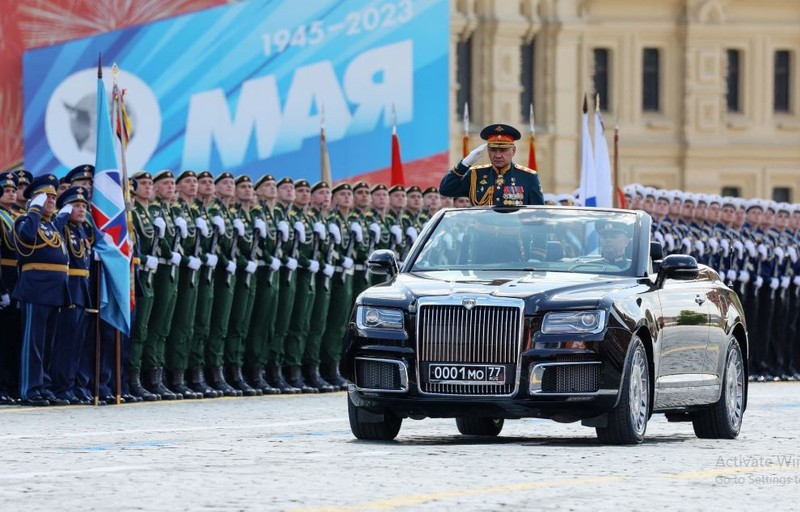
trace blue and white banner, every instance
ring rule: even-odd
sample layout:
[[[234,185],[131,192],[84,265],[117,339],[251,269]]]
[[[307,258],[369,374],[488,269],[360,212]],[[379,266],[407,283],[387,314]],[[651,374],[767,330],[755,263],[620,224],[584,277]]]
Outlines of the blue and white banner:
[[[114,61],[120,66],[119,86],[126,91],[125,100],[132,123],[132,134],[127,156],[129,170],[206,170],[256,176],[266,173],[318,181],[320,165],[319,136],[323,113],[334,181],[389,167],[393,107],[406,161],[414,161],[449,151],[449,0],[249,0],[59,45],[28,51],[23,58],[25,167],[35,174],[50,172],[60,175],[75,166],[95,160],[95,91],[98,54],[102,54],[107,91],[111,90],[110,67]]]

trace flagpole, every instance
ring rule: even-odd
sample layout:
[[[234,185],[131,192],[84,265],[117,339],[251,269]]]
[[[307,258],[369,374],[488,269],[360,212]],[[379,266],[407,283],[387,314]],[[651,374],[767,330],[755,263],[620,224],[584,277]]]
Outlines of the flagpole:
[[[95,359],[94,392],[94,405],[99,407],[99,394],[101,355],[101,317],[100,313],[101,303],[101,281],[100,276],[102,272],[102,265],[100,260],[95,261],[96,267],[96,291],[95,289],[97,315],[95,329]],[[98,65],[97,76],[99,80],[102,80],[102,75],[101,54],[98,52]]]
[[[462,149],[462,158],[467,156],[470,152],[469,137],[469,113],[468,102],[464,102],[463,126]]]
[[[613,150],[613,176],[614,198],[614,207],[626,207],[627,205],[622,204],[619,192],[619,163],[618,144],[619,138],[618,134],[619,130],[618,119],[618,110],[615,108],[615,118]]]

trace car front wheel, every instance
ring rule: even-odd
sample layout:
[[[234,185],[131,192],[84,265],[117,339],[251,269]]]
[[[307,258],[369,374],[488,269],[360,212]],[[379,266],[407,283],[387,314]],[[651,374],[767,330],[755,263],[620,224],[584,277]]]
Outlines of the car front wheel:
[[[394,439],[398,434],[402,423],[402,419],[388,412],[384,413],[381,421],[380,416],[371,414],[369,419],[379,421],[367,421],[362,417],[368,414],[355,405],[348,393],[348,407],[349,421],[352,433],[357,439],[366,440],[372,440],[389,441]]]
[[[738,343],[734,337],[729,343],[720,399],[708,408],[694,413],[692,419],[694,431],[698,438],[717,439],[734,439],[738,436],[741,426],[745,402],[745,383],[747,379],[742,354]]]
[[[463,435],[488,436],[498,436],[502,430],[505,421],[501,418],[469,417],[460,417],[456,419],[456,424],[459,432]]]
[[[608,422],[606,427],[596,427],[597,435],[601,442],[611,444],[624,444],[628,445],[641,443],[644,438],[649,415],[650,397],[650,380],[648,359],[643,345],[639,337],[634,335],[631,342],[625,366],[626,370],[622,383],[622,388],[619,402],[608,414]]]

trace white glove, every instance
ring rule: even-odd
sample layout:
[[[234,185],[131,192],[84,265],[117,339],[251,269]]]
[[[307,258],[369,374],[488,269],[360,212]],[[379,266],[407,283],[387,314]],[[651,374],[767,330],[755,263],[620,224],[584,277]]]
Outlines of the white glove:
[[[356,243],[361,243],[363,240],[363,231],[361,225],[357,222],[352,222],[350,228],[351,232],[355,237]]]
[[[741,283],[745,284],[745,283],[749,282],[750,278],[749,272],[745,270],[741,270],[739,273],[738,279]]]
[[[717,239],[713,237],[708,240],[708,245],[711,250],[711,252],[715,254],[717,251],[719,247],[719,243]]]
[[[721,246],[723,250],[723,254],[726,258],[729,255],[730,243],[728,239],[723,237],[720,241],[720,246]]]
[[[201,267],[202,263],[202,261],[198,258],[193,256],[189,256],[189,261],[187,265],[187,267],[191,270],[197,270]]]
[[[337,224],[332,223],[328,223],[328,229],[330,233],[333,237],[336,244],[340,244],[342,239],[341,238],[341,233],[339,228]]]
[[[298,238],[299,243],[306,243],[306,238],[305,225],[299,221],[294,222],[294,229],[296,232],[296,236],[300,237]]]
[[[697,240],[699,241],[695,241],[694,247],[699,256],[701,257],[704,255],[705,251],[705,247],[703,243],[704,242]]]
[[[684,237],[681,241],[682,246],[683,254],[688,254],[691,250],[691,242],[688,237]]]
[[[732,246],[737,253],[737,256],[740,260],[743,256],[743,251],[744,247],[741,241],[739,240],[735,240]]]
[[[288,241],[289,237],[288,224],[287,222],[282,220],[278,223],[277,228],[278,230],[281,234],[281,241],[284,242]]]
[[[93,255],[93,260],[96,261],[101,261],[101,257],[99,252],[95,250],[92,251]]]
[[[256,219],[254,224],[255,228],[258,232],[260,237],[262,238],[266,238],[267,236],[267,228],[266,224],[264,220],[259,218],[260,219]]]
[[[758,245],[757,250],[757,251],[763,261],[767,259],[768,252],[768,249],[766,245],[762,243]]]
[[[371,236],[373,240],[379,240],[381,235],[381,230],[380,226],[376,223],[375,224],[374,222],[369,225],[369,229],[371,233]]]
[[[298,263],[296,259],[294,258],[288,258],[288,262],[284,265],[291,271],[293,271],[297,269]]]
[[[763,285],[763,277],[761,276],[757,276],[755,282],[755,288],[761,288]]]
[[[171,264],[176,266],[179,265],[182,258],[180,253],[176,252],[172,252],[171,254],[170,261]]]
[[[484,143],[471,151],[467,156],[462,159],[462,162],[465,166],[470,167],[479,160],[481,156],[487,147],[487,143]]]
[[[315,260],[310,260],[309,265],[307,270],[312,273],[316,273],[320,270],[320,266],[319,262]]]
[[[442,238],[447,246],[448,250],[453,248],[453,239],[451,234],[449,233],[445,233],[442,237]]]
[[[780,288],[785,289],[789,287],[791,281],[789,277],[790,276],[782,276],[780,279]]]
[[[35,206],[39,206],[39,207],[43,206],[47,198],[47,194],[45,193],[38,193],[32,200],[30,204],[31,207]]]
[[[792,282],[796,287],[800,287],[800,275],[798,275],[793,277]]]
[[[418,233],[414,226],[409,226],[406,230],[406,234],[410,239],[412,244],[417,241]]]
[[[665,244],[665,240],[664,235],[657,231],[653,233],[653,238],[663,247]]]
[[[254,261],[248,261],[248,262],[244,270],[249,274],[251,274],[255,272],[258,266],[256,262]]]
[[[176,217],[174,222],[177,228],[178,226],[180,233],[180,237],[185,239],[188,235],[188,227],[186,221],[183,217]]]
[[[158,230],[157,237],[159,238],[163,238],[165,234],[166,224],[163,217],[156,217],[153,221],[153,226]]]
[[[238,235],[238,236],[243,237],[245,236],[245,227],[243,221],[239,218],[237,218],[233,220],[233,226],[236,231],[237,231]]]
[[[155,257],[147,255],[145,258],[145,267],[149,270],[156,270],[158,266],[158,259]]]
[[[212,224],[217,228],[218,232],[221,236],[225,234],[225,223],[222,217],[218,215],[212,218]]]
[[[59,211],[58,215],[62,215],[67,214],[65,215],[70,215],[73,209],[73,205],[71,203],[67,203],[69,204],[64,205]]]
[[[320,239],[325,239],[326,235],[326,232],[324,224],[320,222],[315,222],[313,226],[313,232],[317,234]]]
[[[673,235],[667,232],[664,236],[665,243],[666,241],[668,251],[674,251],[675,245],[675,241]]]
[[[737,277],[737,274],[735,270],[731,269],[727,271],[727,277],[728,281],[732,283],[736,281]]]
[[[402,243],[402,232],[399,226],[397,225],[393,225],[390,229],[390,233],[393,235],[395,244],[399,244]]]
[[[346,257],[345,257],[342,263],[342,267],[345,269],[349,269],[353,267],[354,262],[352,258]]]
[[[778,260],[781,264],[785,256],[785,253],[783,248],[779,246],[775,246],[774,253]]]
[[[796,263],[798,259],[798,255],[797,250],[794,246],[789,246],[787,250],[787,253],[792,263]]]
[[[274,271],[277,271],[281,266],[281,262],[279,258],[277,258],[273,257],[269,264],[270,268]]]
[[[203,237],[207,237],[209,234],[209,230],[208,223],[201,217],[197,217],[195,220],[195,225],[200,232]]]
[[[207,254],[206,257],[206,262],[205,264],[210,267],[215,268],[218,262],[218,256],[214,254]]]
[[[325,264],[325,265],[322,271],[324,275],[328,277],[332,277],[334,272],[334,268],[333,266],[329,264]],[[797,277],[800,278],[800,276]]]
[[[0,309],[8,307],[10,304],[10,295],[7,293],[5,293],[0,296]]]
[[[780,280],[776,277],[772,277],[770,280],[770,289],[775,290],[779,287],[780,283]]]
[[[744,243],[744,247],[747,251],[749,255],[751,258],[756,256],[756,250],[754,242],[751,240],[746,240]]]
[[[226,270],[229,274],[234,274],[236,270],[236,263],[233,261],[229,261],[227,265]]]

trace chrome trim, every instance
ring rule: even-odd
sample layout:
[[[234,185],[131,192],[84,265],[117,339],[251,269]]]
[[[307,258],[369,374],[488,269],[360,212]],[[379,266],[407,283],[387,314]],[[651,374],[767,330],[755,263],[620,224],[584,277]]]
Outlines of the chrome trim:
[[[524,303],[523,299],[489,297],[466,293],[448,296],[419,298],[416,317],[416,364],[417,387],[420,395],[480,397],[512,397],[519,391],[521,370],[520,366],[524,328]],[[513,384],[499,386],[495,384],[431,384],[422,382],[421,363],[514,365]],[[422,321],[428,310],[442,306],[456,306],[432,311],[433,320],[438,320],[438,324]],[[499,311],[484,309],[488,307],[508,309]],[[460,343],[453,343],[453,340],[467,340]]]
[[[357,391],[388,393],[407,393],[409,389],[408,366],[406,362],[401,360],[366,357],[356,357],[354,360],[354,368],[357,376],[358,369],[357,368],[358,361],[378,362],[394,364],[398,365],[400,368],[400,383],[401,389],[397,390],[392,390],[368,388],[361,388],[353,381],[353,386]]]
[[[580,392],[576,393],[558,392],[546,392],[542,391],[542,385],[544,372],[548,367],[563,366],[592,365],[601,365],[601,362],[593,361],[586,361],[584,362],[558,362],[540,363],[533,365],[530,371],[529,386],[529,394],[543,396],[596,396],[605,393],[600,389],[594,392]]]

